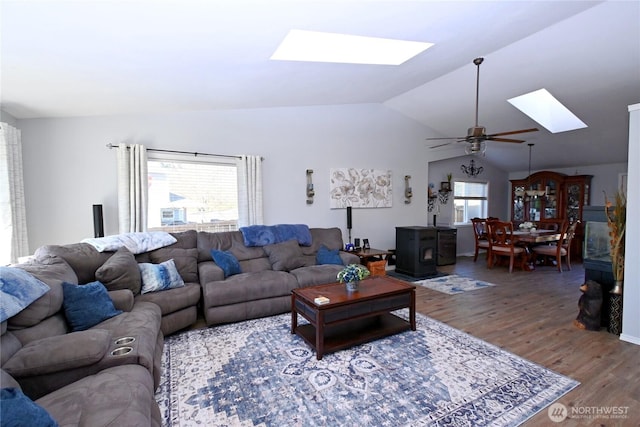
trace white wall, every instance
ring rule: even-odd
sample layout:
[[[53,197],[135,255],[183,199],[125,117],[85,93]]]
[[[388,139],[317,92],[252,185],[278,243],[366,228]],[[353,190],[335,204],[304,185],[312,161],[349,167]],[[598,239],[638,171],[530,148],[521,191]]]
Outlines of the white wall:
[[[0,110],[0,122],[4,122],[7,123],[12,126],[17,127],[17,119],[11,115],[2,110]]]
[[[433,131],[381,105],[363,105],[196,112],[179,114],[19,120],[18,127],[22,129],[27,219],[31,252],[41,245],[72,243],[93,235],[92,204],[104,204],[105,234],[117,234],[116,151],[105,148],[107,143],[143,143],[149,148],[170,149],[222,154],[254,154],[263,156],[265,223],[303,223],[319,227],[337,226],[343,229],[343,237],[347,239],[345,209],[329,210],[329,169],[339,167],[391,169],[393,178],[393,207],[381,209],[354,209],[352,237],[369,238],[372,246],[385,249],[395,247],[395,225],[426,225],[426,194],[428,154],[423,140]],[[314,169],[315,203],[307,206],[305,191],[306,169]],[[412,175],[413,203],[404,204],[404,177]]]
[[[637,218],[636,214],[640,213],[640,191],[630,191],[640,185],[640,170],[630,168],[628,178],[630,192],[627,192],[627,214],[625,248],[626,257],[623,290],[623,314],[621,339],[640,345],[640,264],[635,256],[640,252],[640,226],[638,222],[630,219]],[[629,106],[630,121],[628,159],[631,164],[637,164],[640,160],[640,104]]]

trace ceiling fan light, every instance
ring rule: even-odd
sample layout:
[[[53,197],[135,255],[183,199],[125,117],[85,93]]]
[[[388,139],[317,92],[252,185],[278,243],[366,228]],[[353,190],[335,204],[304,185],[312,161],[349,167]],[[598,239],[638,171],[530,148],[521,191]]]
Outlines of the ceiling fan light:
[[[468,144],[465,148],[465,153],[469,155],[476,155],[480,154],[480,155],[484,156],[486,152],[486,143],[483,141],[472,141],[472,142]]]

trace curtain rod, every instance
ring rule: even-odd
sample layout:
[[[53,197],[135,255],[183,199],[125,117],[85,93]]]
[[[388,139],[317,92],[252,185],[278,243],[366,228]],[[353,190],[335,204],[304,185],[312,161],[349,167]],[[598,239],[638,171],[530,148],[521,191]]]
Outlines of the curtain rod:
[[[201,156],[210,156],[219,157],[232,158],[241,159],[241,156],[236,155],[232,155],[212,154],[207,153],[191,152],[176,150],[156,149],[148,148],[147,151],[180,154],[186,154],[196,156],[194,157]],[[117,146],[110,143],[105,146],[110,149],[117,148]]]

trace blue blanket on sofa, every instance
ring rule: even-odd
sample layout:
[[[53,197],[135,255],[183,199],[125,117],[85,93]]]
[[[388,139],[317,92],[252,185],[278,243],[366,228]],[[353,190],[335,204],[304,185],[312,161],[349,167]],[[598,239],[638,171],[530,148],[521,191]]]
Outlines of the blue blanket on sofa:
[[[310,246],[312,242],[311,234],[308,226],[303,224],[279,224],[274,226],[259,225],[255,225],[239,228],[242,233],[245,246],[249,247],[264,246],[295,239],[301,246]]]

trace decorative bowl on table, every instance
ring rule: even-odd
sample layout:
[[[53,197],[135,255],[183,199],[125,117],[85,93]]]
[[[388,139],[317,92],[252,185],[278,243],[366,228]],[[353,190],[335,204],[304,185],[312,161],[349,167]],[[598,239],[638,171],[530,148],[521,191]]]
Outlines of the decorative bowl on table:
[[[525,231],[529,231],[533,229],[534,228],[534,224],[531,222],[528,221],[524,222],[519,225],[520,230]]]

